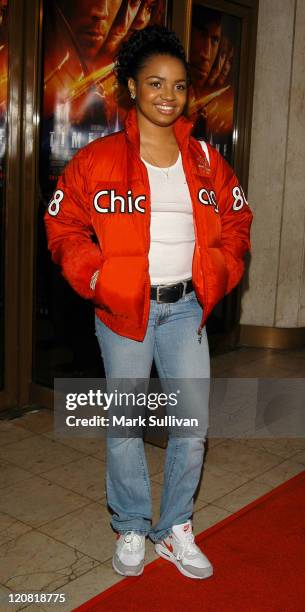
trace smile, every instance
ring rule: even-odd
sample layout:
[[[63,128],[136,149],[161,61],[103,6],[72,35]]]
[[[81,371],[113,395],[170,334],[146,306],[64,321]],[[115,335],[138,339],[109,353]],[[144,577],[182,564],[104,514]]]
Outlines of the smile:
[[[155,105],[159,112],[163,113],[164,114],[170,114],[174,112],[176,107],[174,106],[161,104],[159,105]]]

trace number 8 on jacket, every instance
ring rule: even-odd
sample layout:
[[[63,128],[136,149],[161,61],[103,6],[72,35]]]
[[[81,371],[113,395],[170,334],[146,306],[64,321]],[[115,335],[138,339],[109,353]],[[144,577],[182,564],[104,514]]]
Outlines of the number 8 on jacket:
[[[64,194],[62,190],[56,190],[51,201],[50,202],[48,207],[48,211],[51,216],[56,216],[58,213],[60,209],[60,204],[64,196]]]
[[[234,200],[232,208],[233,210],[238,211],[244,206],[244,204],[248,205],[245,195],[241,186],[237,186],[232,189],[232,194],[234,198]]]

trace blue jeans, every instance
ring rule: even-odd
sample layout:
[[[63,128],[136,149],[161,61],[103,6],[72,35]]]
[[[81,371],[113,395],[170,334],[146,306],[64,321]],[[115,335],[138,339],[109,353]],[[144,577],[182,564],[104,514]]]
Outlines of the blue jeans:
[[[140,437],[115,438],[107,437],[107,466],[106,479],[107,501],[114,514],[111,520],[112,527],[120,534],[130,530],[149,536],[154,543],[169,534],[173,525],[183,523],[193,515],[193,499],[201,474],[208,420],[210,364],[208,343],[205,327],[202,331],[202,340],[199,344],[197,330],[201,322],[202,308],[198,302],[194,290],[174,303],[158,303],[151,299],[150,314],[147,332],[143,343],[115,334],[95,316],[96,333],[104,362],[106,378],[132,378],[149,379],[153,358],[160,379],[206,379],[204,397],[195,397],[190,384],[190,407],[197,403],[203,413],[204,433],[199,437],[179,437],[169,435],[164,468],[164,481],[159,520],[156,526],[151,527],[152,513],[150,482],[143,441]]]

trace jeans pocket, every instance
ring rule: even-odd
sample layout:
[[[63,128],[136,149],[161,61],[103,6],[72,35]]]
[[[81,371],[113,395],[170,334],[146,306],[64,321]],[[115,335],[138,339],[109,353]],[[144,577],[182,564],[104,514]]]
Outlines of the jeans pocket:
[[[194,290],[187,294],[179,300],[181,303],[190,302],[192,300],[196,299],[196,295]]]

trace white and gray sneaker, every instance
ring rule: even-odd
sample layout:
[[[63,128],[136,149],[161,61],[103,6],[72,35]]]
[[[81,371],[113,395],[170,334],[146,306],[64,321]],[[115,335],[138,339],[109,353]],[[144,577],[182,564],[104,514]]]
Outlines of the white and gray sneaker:
[[[213,575],[213,568],[209,560],[202,552],[199,547],[195,544],[191,521],[190,520],[183,524],[175,525],[172,528],[172,533],[164,539],[156,543],[155,548],[158,555],[165,559],[170,561],[175,564],[179,571],[185,576],[190,578],[201,579],[207,578]]]
[[[112,564],[113,568],[118,574],[126,576],[137,576],[142,574],[144,567],[145,545],[145,536],[134,532],[135,531],[128,531],[122,534],[117,534],[116,549],[112,559]]]

